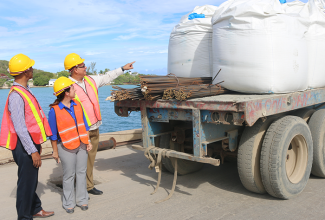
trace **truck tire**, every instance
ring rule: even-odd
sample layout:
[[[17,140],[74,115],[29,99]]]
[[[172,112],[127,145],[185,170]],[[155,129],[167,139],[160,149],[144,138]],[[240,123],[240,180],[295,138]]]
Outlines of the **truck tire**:
[[[293,115],[297,116],[301,118],[306,121],[307,124],[310,118],[316,110],[311,108],[302,108],[304,109],[300,109],[294,112]]]
[[[312,169],[311,173],[316,176],[320,177],[325,178],[325,150],[324,146],[325,136],[325,109],[320,109],[315,112],[310,119],[309,123],[309,127],[311,131],[313,142],[313,162]]]
[[[313,144],[310,129],[304,120],[296,116],[286,116],[273,122],[266,133],[262,147],[261,158],[261,174],[264,187],[269,194],[275,197],[283,199],[288,199],[302,192],[306,185],[310,175],[313,157]]]
[[[273,117],[269,117],[264,123],[261,118],[251,127],[246,127],[241,137],[238,150],[237,165],[240,179],[244,187],[248,190],[252,192],[262,194],[266,193],[266,190],[264,188],[260,172],[260,160],[261,148],[265,134],[270,124],[277,118]]]
[[[179,159],[177,161],[178,168],[177,166],[177,173],[180,175],[184,175],[195,172],[199,170],[203,167],[204,164],[202,163],[187,160]],[[160,148],[172,149],[178,151],[180,150],[178,144],[174,142],[172,142],[169,134],[161,136],[160,143]],[[162,158],[162,164],[169,172],[174,173],[174,165],[170,159],[166,157],[167,158]]]

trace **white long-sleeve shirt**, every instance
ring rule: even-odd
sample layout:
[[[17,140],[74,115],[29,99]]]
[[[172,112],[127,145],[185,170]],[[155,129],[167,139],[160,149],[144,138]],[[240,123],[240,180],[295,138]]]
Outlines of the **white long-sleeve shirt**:
[[[106,72],[104,75],[90,75],[91,78],[95,81],[97,88],[99,88],[109,83],[119,76],[123,74],[124,72],[121,67],[117,69],[114,69],[116,70]],[[83,78],[81,82],[80,82],[69,76],[70,79],[75,82],[82,88],[83,88],[86,93],[87,93],[86,90],[84,80]],[[102,121],[99,121],[91,126],[90,125],[90,130],[94,130],[98,128],[102,123]]]

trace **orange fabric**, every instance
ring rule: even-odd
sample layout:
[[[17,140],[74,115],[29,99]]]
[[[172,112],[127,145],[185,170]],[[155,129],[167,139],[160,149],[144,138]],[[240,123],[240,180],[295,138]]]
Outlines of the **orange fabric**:
[[[100,110],[99,102],[97,98],[98,90],[98,89],[95,82],[91,77],[87,76],[84,77],[86,77],[93,83],[96,88],[95,92],[93,88],[85,79],[84,81],[87,93],[76,83],[74,84],[73,85],[76,91],[76,93],[81,102],[83,108],[90,120],[91,124],[91,125],[87,124],[90,126],[98,122],[102,120]]]
[[[57,122],[57,126],[60,137],[62,141],[62,143],[66,148],[71,150],[74,149],[78,148],[80,145],[80,141],[85,144],[89,144],[88,140],[88,136],[84,122],[83,117],[83,111],[81,106],[80,103],[75,100],[76,104],[78,104],[74,106],[74,111],[77,122],[77,127],[75,121],[71,115],[63,107],[62,111],[58,105],[56,105],[51,108],[54,108]]]
[[[21,86],[12,86],[11,91],[10,89],[9,95],[13,91],[15,91],[23,98],[25,106],[25,121],[27,129],[32,139],[35,144],[40,144],[46,141],[46,136],[44,139],[44,132],[47,136],[51,136],[52,134],[47,118],[45,116],[44,112],[40,106],[36,98],[27,90]],[[12,121],[10,117],[11,114],[8,108],[9,94],[5,106],[2,122],[0,136],[0,146],[6,147],[11,150],[14,150],[16,147],[17,139],[17,135],[14,128]],[[41,120],[42,126],[44,130],[42,131],[32,110],[32,106],[36,110],[35,115],[36,113]],[[31,100],[30,104],[25,96],[25,95]]]

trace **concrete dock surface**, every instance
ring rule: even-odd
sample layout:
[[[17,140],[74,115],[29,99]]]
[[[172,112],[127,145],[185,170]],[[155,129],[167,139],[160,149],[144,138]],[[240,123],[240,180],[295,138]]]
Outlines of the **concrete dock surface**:
[[[183,176],[178,176],[176,191],[171,199],[159,204],[154,203],[166,197],[172,186],[173,174],[163,171],[161,186],[156,194],[150,195],[156,185],[158,174],[153,170],[148,169],[149,161],[144,157],[143,152],[133,150],[131,144],[117,148],[98,152],[94,171],[96,187],[105,193],[99,196],[90,195],[89,210],[83,211],[76,206],[74,214],[65,213],[61,203],[62,190],[59,186],[62,175],[61,164],[57,164],[53,159],[44,160],[39,173],[39,183],[37,191],[42,201],[42,205],[45,210],[55,211],[55,215],[46,219],[52,220],[81,219],[90,220],[117,219],[237,219],[325,219],[325,180],[311,176],[307,186],[301,194],[290,200],[281,200],[273,198],[267,194],[261,195],[249,192],[241,184],[235,163],[228,162],[218,167],[206,164],[201,171]],[[0,174],[2,181],[0,189],[0,201],[1,207],[0,220],[10,220],[17,219],[15,204],[17,173],[17,164],[10,163],[0,166]]]

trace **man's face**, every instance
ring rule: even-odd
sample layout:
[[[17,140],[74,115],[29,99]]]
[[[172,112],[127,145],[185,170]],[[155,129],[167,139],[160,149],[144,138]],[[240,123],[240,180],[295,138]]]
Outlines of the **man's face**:
[[[28,79],[32,79],[33,77],[33,67],[29,67],[31,68],[27,71],[25,73]]]
[[[84,63],[80,63],[82,64],[77,65],[76,70],[75,70],[78,75],[80,75],[85,76],[86,74],[86,70],[87,68]]]

